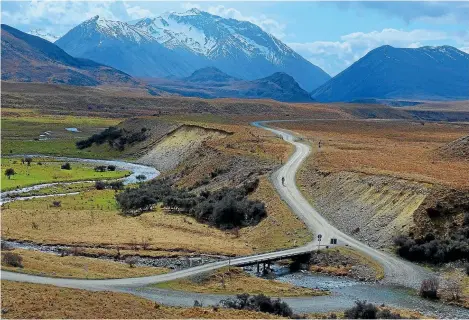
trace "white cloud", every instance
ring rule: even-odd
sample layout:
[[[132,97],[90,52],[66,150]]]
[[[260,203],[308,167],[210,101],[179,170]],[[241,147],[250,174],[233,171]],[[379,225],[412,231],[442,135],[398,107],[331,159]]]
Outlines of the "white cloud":
[[[2,17],[5,22],[14,25],[25,25],[44,24],[44,20],[48,22],[47,24],[56,26],[56,29],[68,29],[85,20],[97,15],[110,19],[118,20],[110,7],[118,2],[114,1],[90,2],[72,1],[61,1],[43,0],[39,1],[35,0],[30,2],[20,2],[17,7],[2,9]]]
[[[414,48],[422,46],[422,42],[427,41],[440,41],[449,39],[450,37],[446,32],[418,29],[407,31],[392,29],[384,29],[380,31],[373,31],[368,33],[360,32],[351,33],[340,37],[340,41],[318,41],[306,43],[287,43],[290,47],[302,55],[311,62],[318,65],[330,74],[334,75],[341,71],[363,56],[371,50],[382,45],[391,45],[397,47]]]
[[[246,16],[242,14],[239,10],[232,8],[228,8],[222,5],[215,6],[210,6],[207,11],[212,14],[220,16],[226,18],[232,18],[237,20],[248,21],[257,25],[267,32],[271,34],[280,39],[285,37],[285,25],[263,14],[257,17],[251,16]]]
[[[199,9],[201,9],[201,6],[198,4],[189,2],[185,2],[181,4],[181,6],[185,11],[186,9],[186,11],[194,8]]]
[[[128,16],[132,19],[139,19],[153,16],[152,12],[150,10],[143,8],[139,6],[133,6],[129,4],[126,2],[124,2],[124,5]]]
[[[442,24],[443,23],[468,23],[469,9],[469,4],[465,1],[357,1],[353,2],[333,2],[337,5],[344,9],[356,9],[359,13],[361,8],[367,8],[379,11],[388,16],[401,18],[403,20],[408,23],[415,21],[420,21],[428,23]]]

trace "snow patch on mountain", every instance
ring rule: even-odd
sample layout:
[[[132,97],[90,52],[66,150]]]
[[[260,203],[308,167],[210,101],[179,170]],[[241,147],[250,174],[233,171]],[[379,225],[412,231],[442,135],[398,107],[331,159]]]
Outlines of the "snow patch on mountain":
[[[33,29],[28,32],[28,34],[39,37],[53,43],[61,37],[56,35],[55,35],[45,31],[46,30],[40,29]]]

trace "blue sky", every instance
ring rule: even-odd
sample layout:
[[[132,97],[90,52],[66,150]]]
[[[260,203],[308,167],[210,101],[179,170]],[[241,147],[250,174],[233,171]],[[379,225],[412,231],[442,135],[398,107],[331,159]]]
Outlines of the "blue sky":
[[[169,1],[165,2],[141,1],[30,1],[10,2],[2,1],[2,22],[27,32],[33,29],[41,29],[55,35],[62,35],[79,23],[95,15],[115,20],[128,21],[149,16],[155,16],[167,11],[182,12],[195,7],[221,16],[251,21],[282,40],[303,56],[332,75],[337,74],[372,49],[385,44],[401,47],[417,47],[427,45],[451,45],[469,53],[469,2],[278,2],[237,2],[233,1],[213,2],[191,2]]]

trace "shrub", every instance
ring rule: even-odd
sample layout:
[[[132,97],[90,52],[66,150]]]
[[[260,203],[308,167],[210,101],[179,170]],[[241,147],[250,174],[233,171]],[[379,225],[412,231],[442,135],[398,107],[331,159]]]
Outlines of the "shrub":
[[[125,260],[125,261],[129,266],[130,268],[134,268],[137,262],[137,258],[135,257],[127,257]]]
[[[468,260],[469,256],[469,226],[463,226],[453,232],[450,238],[442,239],[436,239],[433,234],[428,234],[421,238],[413,239],[407,236],[400,236],[394,239],[394,242],[397,247],[397,253],[401,256],[412,261],[423,261],[431,263],[442,263],[460,260]]]
[[[106,183],[102,181],[96,181],[95,184],[95,188],[98,190],[104,190],[106,187]]]
[[[116,191],[118,190],[122,190],[124,187],[124,185],[122,181],[111,181],[108,185],[111,189]]]
[[[142,174],[138,175],[137,174],[136,179],[139,183],[140,182],[144,181],[146,178],[146,176]]]
[[[90,138],[76,142],[76,147],[79,149],[84,149],[92,146],[93,143],[100,145],[106,142],[107,141],[112,141],[119,138],[123,135],[123,133],[122,129],[119,129],[115,127],[109,127],[100,133],[92,135]]]
[[[93,169],[97,172],[105,172],[107,169],[107,167],[103,165],[99,166],[97,166]]]
[[[116,170],[116,166],[114,165],[108,165],[107,168],[108,171],[115,171]]]
[[[67,163],[61,165],[61,169],[66,170],[70,170],[72,169],[70,163],[67,162]]]
[[[379,310],[377,314],[377,318],[380,319],[400,319],[402,318],[400,314],[391,312],[389,309],[382,309],[384,310]]]
[[[161,180],[157,180],[140,184],[138,188],[128,189],[116,196],[117,201],[124,214],[136,215],[151,210],[156,203],[160,202],[171,211],[175,211],[189,215],[195,218],[197,221],[215,226],[222,229],[230,229],[243,227],[258,224],[266,215],[266,210],[264,204],[258,201],[248,200],[245,186],[237,189],[222,189],[212,193],[206,192],[199,196],[184,190],[179,190],[172,187],[166,182]]]
[[[279,299],[272,299],[262,294],[252,296],[248,294],[240,294],[233,298],[222,300],[220,302],[221,305],[227,308],[242,310],[248,310],[264,312],[277,315],[284,317],[295,317],[291,309],[288,304]]]
[[[52,204],[53,207],[61,207],[61,201],[53,201]]]
[[[7,266],[23,268],[23,259],[19,254],[12,252],[5,252],[3,255],[2,259],[2,263]]]
[[[438,294],[439,282],[437,278],[429,278],[431,279],[426,279],[422,281],[419,293],[421,297],[431,299],[438,299]]]
[[[125,149],[125,145],[130,144],[137,142],[143,141],[147,138],[146,133],[147,129],[143,127],[140,131],[132,133],[120,128],[114,127],[109,127],[101,132],[93,135],[87,139],[76,142],[76,147],[79,149],[83,149],[91,147],[93,144],[100,145],[106,142],[112,147],[121,151]]]
[[[34,160],[30,157],[25,157],[24,159],[24,163],[25,161],[29,167],[30,166],[32,161]]]
[[[12,178],[10,177],[16,174],[16,173],[14,169],[13,168],[9,168],[5,170],[5,176],[9,177],[7,178],[10,179]]]
[[[367,303],[367,301],[362,301],[359,300],[355,301],[355,306],[349,309],[345,310],[344,315],[345,318],[352,319],[376,319],[377,317],[378,308],[372,304],[371,303]]]

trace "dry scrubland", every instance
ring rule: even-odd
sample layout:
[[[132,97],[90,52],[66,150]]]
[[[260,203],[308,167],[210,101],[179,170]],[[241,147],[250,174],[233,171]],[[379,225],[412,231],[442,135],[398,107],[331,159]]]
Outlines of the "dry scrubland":
[[[188,308],[168,307],[130,294],[107,292],[92,292],[84,290],[62,288],[45,285],[21,283],[8,281],[1,281],[2,295],[2,310],[8,310],[2,317],[13,318],[91,318],[97,319],[101,318],[122,319],[161,319],[165,318],[172,319],[191,318],[234,319],[263,319],[278,318],[270,314],[243,310],[203,308]]]

